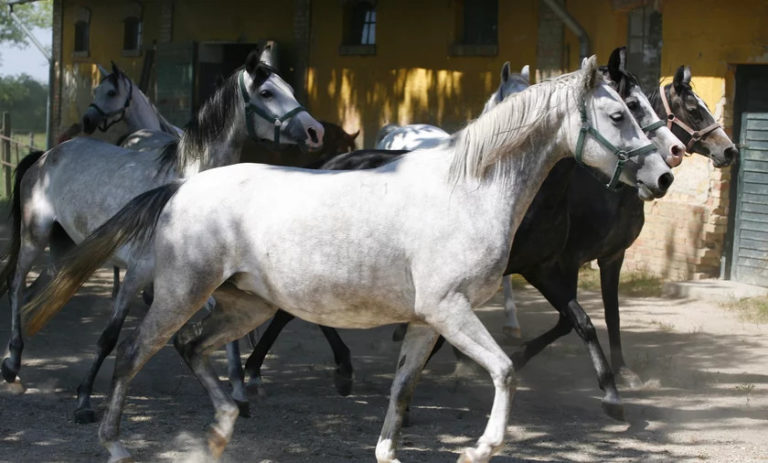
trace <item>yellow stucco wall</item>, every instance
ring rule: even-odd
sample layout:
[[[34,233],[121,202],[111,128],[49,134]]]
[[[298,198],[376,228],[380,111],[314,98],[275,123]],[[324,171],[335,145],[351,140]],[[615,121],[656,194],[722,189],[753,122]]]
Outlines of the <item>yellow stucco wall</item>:
[[[77,121],[90,102],[92,88],[100,81],[95,63],[109,67],[110,61],[114,61],[135,81],[139,80],[145,56],[122,56],[123,35],[122,8],[128,2],[120,0],[80,0],[76,2],[63,1],[62,54],[62,80],[61,129]],[[291,53],[293,45],[293,2],[284,2],[277,7],[273,1],[255,0],[231,2],[218,2],[213,9],[211,0],[185,0],[174,2],[173,23],[173,42],[255,42],[259,40],[276,40],[280,45],[280,52]],[[142,46],[146,47],[157,41],[160,33],[161,0],[145,0],[140,2],[142,6]],[[90,37],[90,51],[88,57],[74,57],[74,22],[79,7],[89,8],[91,12]]]
[[[500,2],[498,55],[491,57],[474,56],[470,57],[449,56],[449,47],[454,41],[456,6],[454,0],[393,0],[379,2],[377,6],[376,56],[339,56],[339,46],[342,41],[342,9],[339,0],[314,0],[312,4],[312,34],[307,86],[309,106],[317,117],[342,124],[349,132],[361,129],[365,146],[372,146],[379,128],[388,123],[406,124],[419,122],[435,124],[454,131],[468,120],[479,115],[484,103],[499,82],[499,72],[504,61],[510,61],[514,72],[529,63],[535,69],[536,47],[536,0]]]

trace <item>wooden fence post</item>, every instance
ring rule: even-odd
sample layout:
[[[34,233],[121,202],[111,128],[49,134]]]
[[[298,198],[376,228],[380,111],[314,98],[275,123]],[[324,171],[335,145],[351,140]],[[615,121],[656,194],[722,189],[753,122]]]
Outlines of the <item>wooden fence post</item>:
[[[3,161],[8,164],[3,165],[5,184],[5,190],[6,198],[10,199],[12,186],[11,179],[11,142],[11,117],[8,112],[4,112],[2,118],[2,130],[4,138],[2,140],[2,151]]]

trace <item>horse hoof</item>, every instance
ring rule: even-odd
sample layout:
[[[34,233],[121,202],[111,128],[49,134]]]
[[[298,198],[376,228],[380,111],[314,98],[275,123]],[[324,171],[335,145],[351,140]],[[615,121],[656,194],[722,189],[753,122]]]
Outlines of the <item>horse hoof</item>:
[[[338,393],[342,396],[345,397],[351,394],[352,391],[353,381],[351,373],[340,371],[337,369],[334,375],[334,383]]]
[[[77,424],[88,424],[96,422],[96,414],[94,410],[90,409],[77,409],[74,413],[74,422]]]
[[[239,417],[245,418],[249,418],[251,417],[250,410],[250,406],[249,402],[245,402],[237,400],[234,401],[237,405],[239,409]]]
[[[503,333],[506,338],[510,340],[518,340],[522,339],[521,329],[519,327],[505,326],[503,328]]]
[[[621,367],[616,375],[621,383],[629,389],[638,389],[642,388],[644,383],[638,375],[627,367]]]
[[[611,399],[602,399],[602,405],[603,411],[611,418],[618,421],[625,421],[624,409],[623,405],[619,400]]]
[[[0,389],[12,395],[23,395],[26,389],[21,382],[19,378],[16,378],[16,381],[9,383],[3,383]]]
[[[12,368],[10,358],[5,358],[2,363],[0,367],[1,372],[4,379],[7,383],[13,383],[16,379],[18,371],[18,368]]]
[[[227,439],[215,429],[211,428],[208,435],[208,444],[210,454],[216,462],[220,458],[225,448],[228,443],[228,439]]]

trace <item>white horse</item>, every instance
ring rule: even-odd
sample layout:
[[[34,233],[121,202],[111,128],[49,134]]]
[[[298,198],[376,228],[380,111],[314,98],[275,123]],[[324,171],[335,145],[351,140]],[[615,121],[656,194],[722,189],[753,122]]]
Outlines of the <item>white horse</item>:
[[[260,140],[274,140],[282,135],[283,143],[302,143],[311,148],[319,148],[323,135],[323,126],[308,114],[294,98],[292,88],[274,72],[259,61],[258,52],[250,54],[244,68],[232,75],[201,109],[178,143],[169,145],[162,150],[131,151],[84,137],[78,137],[57,146],[44,154],[29,155],[18,167],[13,202],[13,234],[9,259],[0,276],[0,282],[8,281],[12,312],[10,356],[2,362],[2,375],[7,382],[14,382],[21,363],[22,339],[19,308],[26,277],[32,263],[49,242],[49,237],[58,235],[57,230],[63,230],[69,239],[79,242],[118,211],[133,197],[148,190],[207,169],[238,162],[242,146],[249,137]],[[93,381],[103,360],[115,345],[131,299],[140,288],[127,279],[115,298],[113,318],[99,340],[99,355],[88,376],[78,389],[77,421],[84,422],[95,420],[89,400]],[[128,260],[117,260],[114,264],[125,269]],[[51,241],[52,251],[56,243]]]
[[[438,127],[427,124],[412,124],[404,126],[398,126],[394,124],[389,124],[381,129],[377,137],[376,149],[401,150],[411,150],[431,148],[445,142],[450,138],[450,134]],[[525,65],[519,74],[511,74],[510,69],[510,62],[505,62],[501,70],[500,83],[498,88],[488,99],[481,114],[485,113],[497,105],[509,95],[520,92],[530,85],[529,72],[529,66]]]
[[[216,411],[208,445],[214,458],[218,458],[231,438],[239,407],[222,388],[207,359],[212,349],[240,337],[270,318],[278,307],[314,323],[347,328],[368,328],[390,323],[409,322],[384,424],[375,452],[379,463],[396,463],[396,443],[404,412],[422,367],[439,334],[487,370],[496,390],[488,424],[476,447],[465,449],[460,462],[487,462],[502,445],[516,382],[512,363],[472,311],[496,293],[516,229],[536,191],[556,161],[570,155],[608,175],[616,173],[617,157],[625,159],[620,181],[638,187],[643,200],[662,196],[673,179],[670,169],[631,116],[618,94],[603,82],[593,56],[581,70],[535,86],[508,99],[453,136],[450,142],[434,149],[407,154],[389,164],[370,171],[317,171],[252,164],[212,169],[180,182],[150,191],[137,198],[80,245],[47,292],[25,307],[25,325],[32,334],[58,309],[97,266],[113,254],[132,263],[127,275],[142,281],[154,278],[155,300],[138,329],[119,347],[109,406],[98,431],[100,440],[110,453],[110,463],[131,458],[117,436],[129,382],[145,364],[178,330],[175,345],[209,394]],[[205,320],[182,327],[212,293],[218,308]]]
[[[111,73],[99,64],[98,68],[102,78],[99,84],[94,90],[93,99],[81,118],[82,127],[85,134],[102,141],[110,142],[128,149],[138,150],[159,148],[181,137],[182,130],[165,119],[134,82],[113,63]]]

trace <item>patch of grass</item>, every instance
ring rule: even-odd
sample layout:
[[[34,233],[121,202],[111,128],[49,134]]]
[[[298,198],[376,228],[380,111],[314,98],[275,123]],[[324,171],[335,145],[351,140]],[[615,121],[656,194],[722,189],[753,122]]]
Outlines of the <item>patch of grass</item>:
[[[647,271],[638,270],[640,271],[622,271],[619,284],[619,293],[624,296],[639,297],[661,297],[663,286],[663,280]],[[600,275],[599,270],[593,269],[588,265],[584,265],[579,272],[579,288],[584,290],[593,291],[600,291]]]
[[[640,271],[622,272],[619,285],[619,293],[626,296],[641,297],[661,297],[662,293],[663,285],[662,279],[646,271]]]
[[[768,323],[768,296],[760,296],[758,297],[744,298],[734,302],[725,303],[724,306],[729,309],[737,311],[743,319],[751,322],[763,324],[764,323]]]
[[[750,404],[750,396],[752,392],[755,388],[755,385],[751,383],[746,383],[744,384],[738,385],[734,388],[738,391],[744,394],[747,406],[751,405]]]

